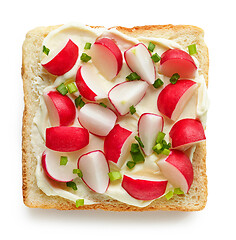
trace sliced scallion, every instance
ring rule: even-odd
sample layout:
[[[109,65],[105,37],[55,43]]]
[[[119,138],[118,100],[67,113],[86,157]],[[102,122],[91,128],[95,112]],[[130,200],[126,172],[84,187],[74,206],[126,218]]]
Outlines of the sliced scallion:
[[[50,50],[51,49],[47,48],[44,44],[43,47],[43,54],[44,52],[47,56],[49,54]]]
[[[130,110],[131,115],[133,115],[136,111],[135,107],[133,105],[129,108]]]
[[[128,161],[126,165],[129,169],[135,168],[133,167],[137,164],[136,163],[132,161]]]
[[[60,165],[66,165],[68,161],[68,158],[65,156],[61,156],[60,159]]]
[[[136,136],[135,137],[136,141],[139,143],[140,147],[144,148],[144,145],[141,140],[140,137]]]
[[[181,76],[177,73],[175,73],[171,76],[170,81],[172,84],[176,84],[176,83],[180,77]]]
[[[85,50],[87,50],[91,48],[91,43],[87,42],[86,43],[84,47]]]
[[[149,52],[150,50],[152,53],[155,48],[155,44],[154,44],[151,42],[149,42],[148,48]]]
[[[73,93],[78,91],[77,87],[74,82],[67,84],[67,86],[69,93]]]
[[[81,179],[83,176],[82,171],[79,169],[73,169],[73,174],[77,174]]]
[[[122,178],[122,176],[120,172],[118,171],[112,171],[114,172],[109,172],[108,175],[111,181],[114,181]]]
[[[80,94],[75,100],[75,104],[77,108],[80,107],[82,108],[85,104],[86,103],[82,100],[82,96]]]
[[[190,55],[196,54],[197,52],[196,44],[193,44],[188,46],[188,50]]]
[[[161,59],[161,57],[156,53],[151,56],[152,60],[156,63],[160,61]]]
[[[129,74],[126,78],[128,81],[139,80],[142,78],[135,72],[133,72]]]
[[[164,83],[159,77],[158,80],[157,78],[153,85],[155,87],[153,88],[158,88],[162,86]]]
[[[77,208],[84,205],[84,199],[77,199],[76,202],[76,208]]]
[[[91,58],[92,57],[86,54],[87,53],[82,53],[81,58],[80,56],[80,60],[84,62],[88,62]]]
[[[73,190],[77,190],[77,188],[76,184],[72,181],[69,182],[68,183],[67,181],[66,186],[72,188]]]
[[[69,92],[68,91],[64,83],[60,84],[56,89],[57,91],[63,95],[65,95]]]

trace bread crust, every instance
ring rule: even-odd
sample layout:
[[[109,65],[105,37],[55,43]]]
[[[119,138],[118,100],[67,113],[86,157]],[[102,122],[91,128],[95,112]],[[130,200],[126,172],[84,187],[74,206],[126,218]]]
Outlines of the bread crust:
[[[35,173],[37,161],[34,155],[30,137],[33,119],[39,105],[39,94],[33,90],[33,86],[32,82],[35,76],[38,76],[40,70],[39,66],[40,60],[40,53],[43,40],[50,32],[60,26],[51,26],[49,27],[38,27],[28,32],[22,48],[22,74],[25,106],[23,115],[22,138],[22,171],[23,183],[22,187],[23,193],[23,200],[26,206],[33,208],[54,208],[60,210],[74,210],[97,209],[101,209],[109,211],[143,211],[164,210],[187,211],[196,211],[201,210],[206,206],[208,192],[207,187],[206,162],[206,143],[202,142],[197,145],[193,158],[194,179],[189,194],[176,196],[167,201],[165,198],[157,199],[147,206],[142,208],[125,204],[112,199],[100,204],[88,205],[76,208],[74,202],[55,196],[48,196],[39,189],[37,185]],[[204,40],[204,34],[203,30],[197,27],[188,25],[148,25],[144,26],[136,26],[132,28],[117,26],[116,29],[132,37],[137,37],[141,36],[150,37],[161,37],[172,40],[182,45],[186,50],[188,45],[196,43],[199,52],[194,56],[198,59],[200,65],[199,68],[200,74],[203,74],[207,85],[208,85],[208,77],[209,61],[208,50]],[[97,28],[99,26],[92,26]]]

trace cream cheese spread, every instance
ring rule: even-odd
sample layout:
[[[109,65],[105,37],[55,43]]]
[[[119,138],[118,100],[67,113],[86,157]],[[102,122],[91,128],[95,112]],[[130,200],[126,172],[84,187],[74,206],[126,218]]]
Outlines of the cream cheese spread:
[[[127,204],[139,207],[145,207],[153,201],[148,201],[138,200],[130,196],[121,186],[121,179],[110,183],[108,189],[104,194],[98,194],[88,188],[79,177],[75,177],[74,181],[77,185],[78,190],[74,190],[67,187],[65,183],[56,182],[47,177],[41,165],[41,156],[45,149],[45,131],[47,127],[50,127],[50,123],[47,109],[42,96],[43,93],[51,89],[55,90],[58,85],[69,80],[74,80],[78,69],[82,63],[79,57],[76,63],[72,69],[63,75],[56,78],[54,82],[44,78],[45,73],[42,68],[42,76],[34,78],[34,86],[40,95],[40,101],[38,110],[34,118],[31,133],[31,140],[34,154],[37,159],[36,177],[38,186],[43,192],[49,196],[58,196],[75,202],[76,199],[83,198],[85,204],[95,204],[101,202],[105,203],[110,200],[114,199]],[[134,38],[126,35],[113,28],[109,29],[101,28],[93,28],[75,23],[71,23],[62,26],[51,32],[48,35],[44,40],[43,44],[50,49],[55,49],[56,43],[61,42],[65,43],[70,39],[79,46],[80,54],[84,51],[89,54],[89,50],[84,50],[84,46],[87,42],[94,43],[99,36],[108,37],[115,40],[122,53],[127,49],[140,42],[144,43],[147,46],[150,41],[156,45],[155,51],[160,55],[168,49],[177,48],[184,50],[179,44],[171,40],[160,38],[153,38],[144,37]],[[198,72],[193,80],[198,83],[198,88],[185,107],[179,119],[188,118],[199,118],[204,126],[206,125],[206,116],[209,104],[207,93],[207,89],[203,75],[200,76]],[[145,112],[159,114],[157,107],[157,97],[162,88],[156,89],[149,85],[145,96],[136,106],[136,112],[133,116],[129,114],[124,116],[117,121],[121,126],[133,131],[137,133],[137,123],[140,116]],[[115,164],[110,163],[110,171],[118,169],[122,174],[127,174],[132,173],[132,176],[143,176],[153,179],[165,179],[161,173],[156,162],[164,155],[157,155],[154,153],[146,158],[144,164],[138,164],[131,170],[124,164],[119,170]],[[103,151],[103,140],[93,134],[89,134],[89,145],[78,151],[70,153],[65,153],[68,157],[69,161],[77,168],[77,160],[81,155],[90,151],[97,150]],[[124,82],[126,77],[131,72],[124,60],[121,72],[111,81],[106,80],[102,75],[100,80],[105,89],[110,89],[120,82]],[[169,143],[168,134],[173,124],[172,121],[165,119],[164,129],[163,130],[166,134],[166,141]],[[169,82],[169,78],[157,72],[157,77],[161,78],[165,87]],[[185,153],[189,155],[191,161],[196,147],[194,146]],[[106,98],[102,101],[112,109],[115,109]],[[73,126],[81,126],[76,116]],[[78,92],[69,96],[73,99],[78,96]],[[173,188],[168,182],[166,192]],[[197,67],[199,65],[197,59],[193,58]],[[130,154],[126,160],[132,160]],[[42,55],[42,61],[44,56]]]

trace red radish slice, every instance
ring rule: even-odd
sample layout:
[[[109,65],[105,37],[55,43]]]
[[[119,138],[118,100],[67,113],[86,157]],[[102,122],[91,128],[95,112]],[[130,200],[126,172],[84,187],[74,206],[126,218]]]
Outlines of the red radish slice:
[[[153,200],[158,198],[164,195],[166,190],[166,187],[168,182],[165,180],[150,180],[138,179],[132,178],[126,175],[124,175],[122,183],[122,187],[126,190],[129,195],[136,199],[141,200]]]
[[[104,154],[100,150],[96,150],[85,154],[80,157],[78,161],[78,167],[82,172],[83,176],[82,178],[86,185],[92,190],[98,193],[105,193],[109,185],[109,177],[108,175],[109,171],[109,167],[106,159]]]
[[[59,126],[57,125],[63,126],[67,126],[73,124],[76,115],[76,111],[75,106],[71,99],[68,96],[64,95],[64,96],[58,92],[54,91],[51,91],[44,94],[44,98],[48,111],[50,121],[52,126]]]
[[[73,180],[73,179],[77,176],[73,174],[73,169],[77,168],[76,167],[76,164],[73,163],[68,160],[67,164],[65,165],[60,165],[60,161],[62,154],[62,153],[55,152],[48,149],[46,150],[45,150],[42,156],[42,166],[45,172],[51,179],[61,182],[69,182]]]
[[[194,78],[197,68],[193,59],[188,53],[182,50],[178,49],[170,49],[168,50],[162,54],[160,64],[160,72],[164,75],[170,77],[174,74],[177,73],[179,74],[181,78]]]
[[[193,180],[193,168],[191,163],[189,159],[183,152],[176,150],[172,150],[167,158],[164,159],[157,162],[158,165],[162,173],[175,188],[180,188],[184,193],[188,192],[192,184]]]
[[[128,113],[129,113],[130,108],[132,105],[134,106],[138,104],[141,101],[145,94],[148,87],[148,84],[144,81],[128,81],[130,82],[125,82],[118,84],[112,88],[108,94],[108,97],[110,101],[120,115],[124,115]]]
[[[174,84],[168,84],[160,93],[158,97],[157,104],[159,111],[166,116],[174,121],[176,121],[182,112],[186,104],[192,96],[199,85],[195,82],[190,80],[179,80]]]
[[[116,75],[117,76],[120,71],[122,67],[123,61],[122,55],[120,50],[114,41],[108,38],[100,38],[96,40],[96,41],[92,46],[90,50],[91,58],[92,56],[92,61],[101,73],[105,77],[109,80],[113,79]]]
[[[81,95],[85,98],[91,101],[95,101],[100,99],[107,98],[107,93],[105,88],[104,90],[104,83],[103,83],[101,78],[95,68],[90,64],[86,64],[86,65],[81,66],[78,70],[76,77],[76,84]]]
[[[81,108],[78,114],[78,119],[81,125],[85,128],[90,132],[96,135],[101,136],[106,136],[112,129],[115,125],[117,118],[116,114],[110,109],[95,103],[88,103],[82,108]]]
[[[59,52],[50,50],[49,55],[43,59],[41,63],[44,68],[51,74],[59,76],[64,74],[70,70],[72,69],[72,68],[75,64],[78,58],[79,53],[79,49],[77,45],[71,40],[69,39],[66,45]],[[57,52],[54,55],[53,52]]]
[[[138,128],[139,136],[144,146],[143,150],[146,156],[147,155],[148,156],[152,154],[153,152],[152,148],[154,147],[157,136],[160,131],[163,131],[164,121],[162,116],[155,114],[149,113],[145,113],[141,115],[138,122]]]
[[[172,148],[175,148],[183,151],[195,144],[205,140],[206,139],[203,127],[200,121],[199,121],[195,119],[182,119],[174,124],[169,134],[172,144]]]
[[[83,148],[88,145],[89,141],[89,134],[87,130],[87,129],[76,127],[69,127],[61,126],[59,127],[55,127],[47,128],[46,131],[46,147],[47,147],[52,150],[56,151],[65,152],[71,152],[79,150]]]
[[[106,137],[104,143],[104,152],[107,160],[115,163],[120,167],[123,165],[125,158],[127,152],[130,147],[133,140],[134,134],[133,132],[127,129],[122,127],[118,124],[110,131],[110,132]]]
[[[144,80],[150,84],[153,84],[156,78],[156,72],[154,64],[151,58],[151,55],[149,51],[145,45],[141,43],[139,43],[124,52],[124,57],[128,66],[131,70],[132,72],[136,72],[141,78],[143,80]]]

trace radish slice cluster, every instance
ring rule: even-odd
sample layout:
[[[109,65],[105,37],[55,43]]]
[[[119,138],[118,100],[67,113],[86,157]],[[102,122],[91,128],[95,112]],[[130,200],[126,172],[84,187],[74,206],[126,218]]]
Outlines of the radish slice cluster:
[[[155,146],[158,133],[163,131],[165,118],[174,123],[169,135],[172,146],[170,153],[167,157],[157,162],[157,163],[166,180],[152,179],[125,174],[120,181],[121,187],[132,197],[139,200],[151,201],[162,196],[166,193],[167,183],[170,182],[175,188],[179,188],[187,194],[193,181],[193,169],[190,161],[183,151],[192,146],[205,140],[204,130],[199,120],[193,119],[184,119],[177,121],[185,106],[196,90],[199,85],[191,79],[194,78],[197,68],[192,57],[187,53],[178,49],[170,49],[162,54],[160,63],[155,64],[147,47],[141,43],[135,45],[124,51],[124,60],[131,71],[136,73],[140,78],[139,80],[127,81],[117,84],[112,83],[120,73],[123,63],[123,56],[114,39],[103,37],[97,39],[90,49],[91,63],[82,63],[78,68],[76,76],[76,84],[80,94],[88,102],[77,111],[71,97],[62,95],[56,91],[50,91],[44,94],[44,98],[49,114],[49,118],[52,126],[46,129],[46,149],[42,156],[42,167],[49,178],[61,182],[71,182],[76,176],[72,170],[77,167],[82,171],[82,180],[91,190],[101,194],[106,192],[109,186],[109,162],[115,163],[120,169],[125,164],[131,145],[134,141],[135,132],[120,125],[118,120],[128,114],[131,106],[135,107],[145,96],[148,88],[155,82],[157,70],[164,75],[170,77],[175,73],[180,74],[180,79],[174,84],[170,83],[162,89],[157,99],[157,107],[160,114],[150,113],[144,113],[139,117],[137,127],[138,135],[143,145],[141,146],[144,156],[150,156],[153,152],[153,147]],[[50,73],[56,75],[62,75],[72,69],[78,58],[79,50],[77,45],[69,39],[67,44],[56,50],[43,59],[42,66]],[[104,141],[104,150],[82,151],[89,143],[91,134],[95,135]],[[79,151],[77,166],[71,162],[63,166],[60,165],[60,156]],[[96,101],[104,99],[109,100],[110,107],[100,105]],[[76,120],[76,110],[81,127],[73,126]]]

